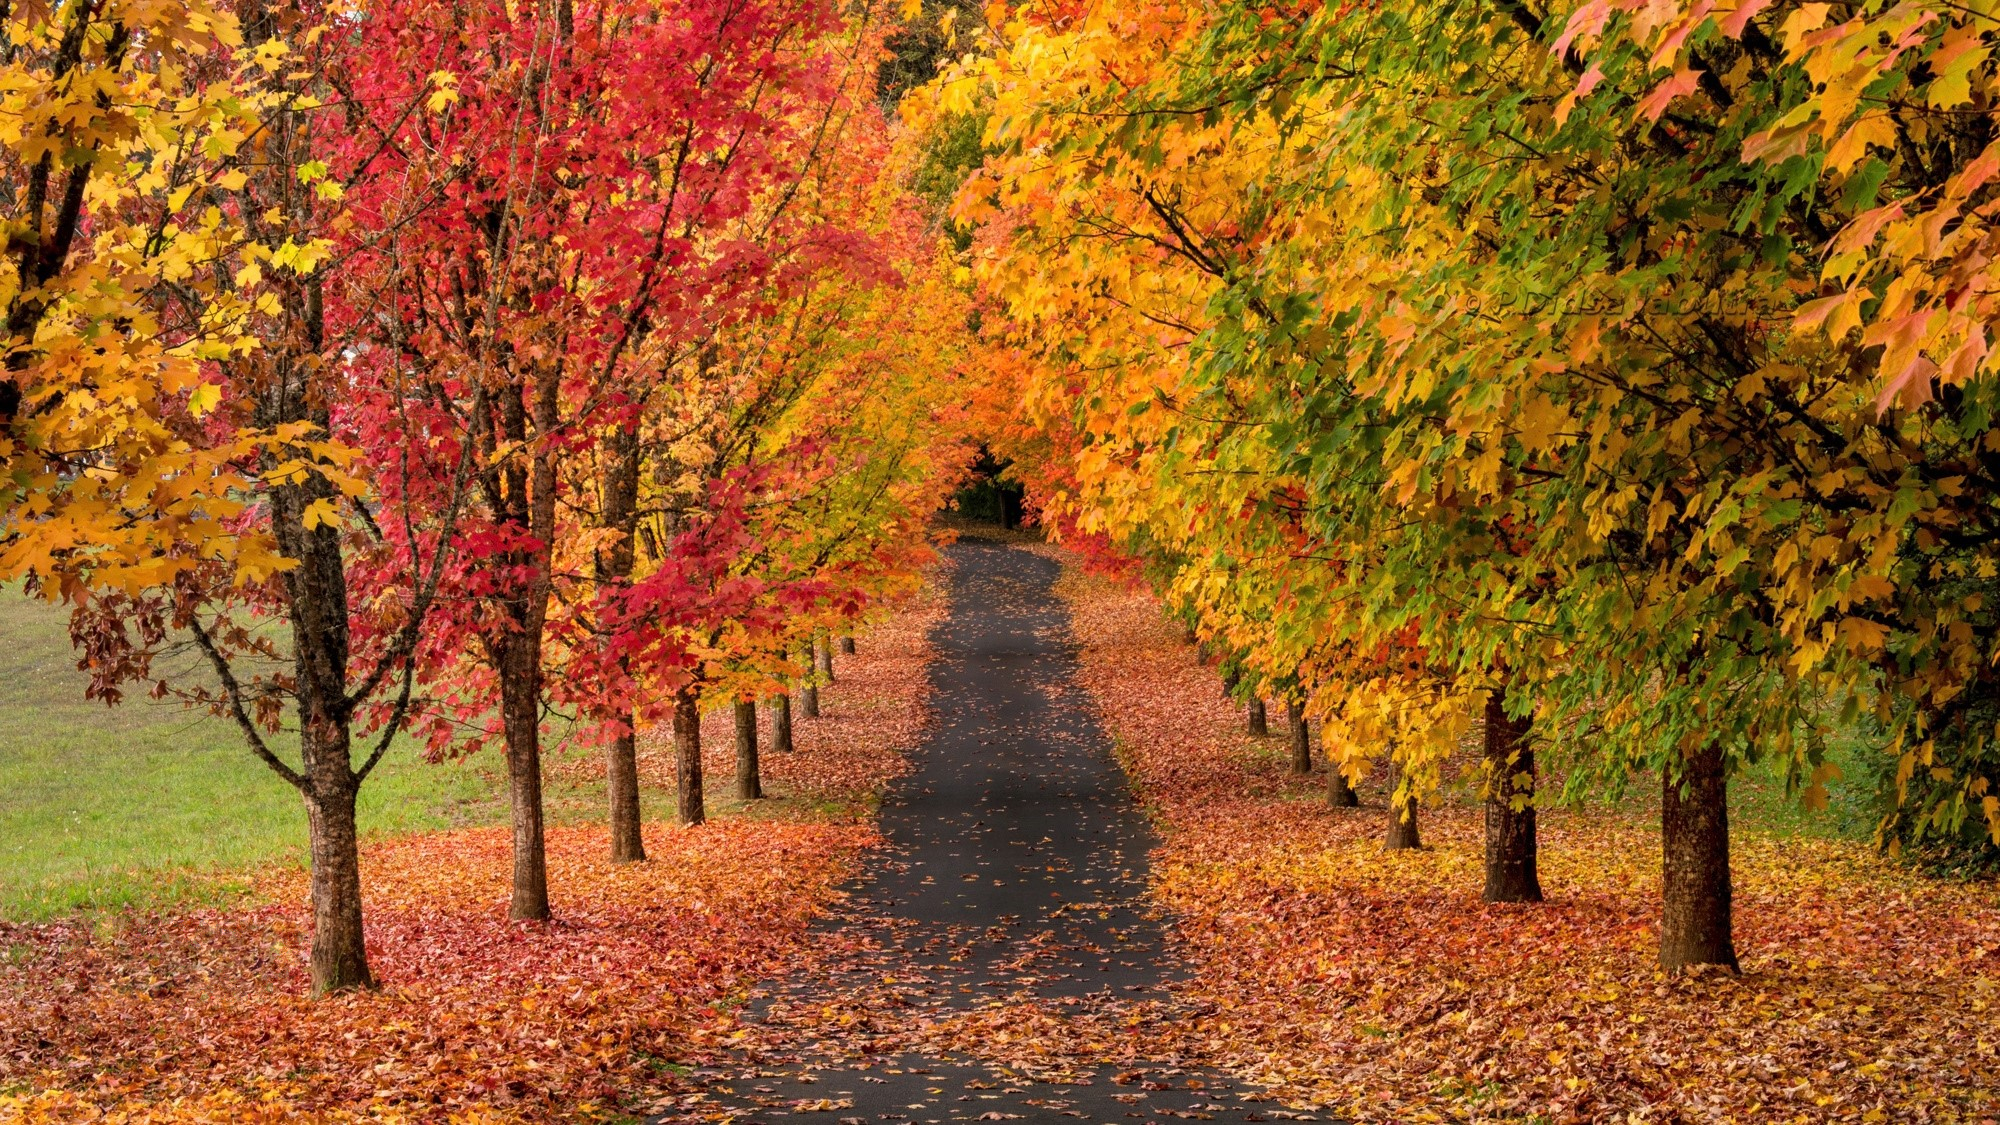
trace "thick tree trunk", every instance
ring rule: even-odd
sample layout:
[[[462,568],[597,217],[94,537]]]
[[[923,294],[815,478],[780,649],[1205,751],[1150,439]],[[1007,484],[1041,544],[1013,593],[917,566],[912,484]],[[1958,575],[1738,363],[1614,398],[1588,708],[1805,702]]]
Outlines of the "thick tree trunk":
[[[1327,803],[1330,808],[1345,809],[1359,807],[1359,795],[1348,781],[1331,746],[1327,744],[1327,737],[1324,724],[1322,724],[1322,750],[1327,776]]]
[[[688,686],[677,695],[673,723],[673,735],[676,764],[678,822],[683,825],[698,825],[705,822],[705,802],[703,791],[699,698],[696,688]]]
[[[1663,772],[1662,817],[1663,853],[1663,899],[1659,963],[1671,973],[1697,966],[1716,965],[1733,972],[1739,968],[1732,935],[1732,890],[1730,869],[1726,761],[1720,746],[1704,748],[1683,761],[1678,774],[1670,767]]]
[[[757,720],[755,702],[745,700],[734,705],[736,764],[736,796],[744,801],[763,798],[759,768]]]
[[[845,655],[854,655],[857,651],[857,645],[856,638],[850,635],[845,635],[840,638],[839,643],[840,652]]]
[[[312,995],[320,997],[334,992],[375,987],[365,952],[356,822],[357,781],[345,785],[320,787],[305,796],[309,825],[310,893],[314,925],[309,965]]]
[[[794,749],[791,700],[788,694],[781,693],[768,702],[772,721],[772,749],[774,753],[792,753]]]
[[[544,815],[539,757],[540,639],[514,633],[501,641],[501,705],[508,772],[513,851],[513,881],[509,917],[518,920],[545,920],[550,916],[544,836]]]
[[[815,662],[819,678],[822,683],[830,685],[834,682],[833,653],[832,646],[827,636],[819,636],[814,639]]]
[[[1390,821],[1385,838],[1385,847],[1390,850],[1403,850],[1418,849],[1422,847],[1418,826],[1418,802],[1414,791],[1399,797],[1398,792],[1402,780],[1401,771],[1392,767],[1389,782]]]
[[[1254,694],[1247,704],[1247,729],[1250,736],[1263,737],[1268,735],[1268,720],[1265,703],[1261,696]]]
[[[1490,692],[1485,708],[1485,761],[1487,790],[1485,812],[1485,884],[1483,896],[1485,902],[1542,902],[1544,895],[1538,879],[1534,752],[1528,738],[1532,720],[1507,716],[1505,688]]]
[[[641,810],[636,758],[636,737],[630,732],[616,736],[607,747],[607,787],[609,799],[611,858],[614,863],[642,862],[646,859],[641,829]]]
[[[1308,775],[1312,769],[1311,742],[1308,722],[1300,705],[1288,698],[1285,702],[1288,735],[1291,753],[1290,771],[1296,775]]]

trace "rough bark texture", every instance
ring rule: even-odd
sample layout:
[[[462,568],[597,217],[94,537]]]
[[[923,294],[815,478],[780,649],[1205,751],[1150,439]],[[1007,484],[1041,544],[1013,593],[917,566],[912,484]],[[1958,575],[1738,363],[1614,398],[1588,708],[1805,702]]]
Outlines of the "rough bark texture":
[[[1422,846],[1418,826],[1418,804],[1414,793],[1399,797],[1397,792],[1401,782],[1401,770],[1392,769],[1389,781],[1389,794],[1391,815],[1384,846],[1390,850],[1418,849]]]
[[[736,796],[743,800],[755,800],[763,797],[759,768],[757,720],[755,702],[741,701],[734,705],[734,723],[736,758]]]
[[[640,470],[640,445],[634,425],[617,429],[605,438],[600,506],[604,526],[620,534],[596,553],[595,564],[597,581],[604,589],[619,590],[628,585],[635,560],[634,542],[637,529],[638,489]],[[611,857],[617,863],[644,861],[645,857],[642,835],[635,737],[629,733],[615,738],[607,747],[606,761]]]
[[[1483,896],[1485,902],[1541,902],[1544,894],[1538,879],[1534,752],[1528,738],[1531,720],[1510,718],[1506,710],[1506,691],[1502,689],[1490,693],[1485,708],[1484,756],[1488,782],[1485,810],[1485,884]]]
[[[1247,707],[1247,729],[1250,736],[1263,737],[1268,735],[1268,719],[1264,700],[1259,696],[1253,696],[1249,701]]]
[[[1732,935],[1732,889],[1730,868],[1726,762],[1720,746],[1705,748],[1684,760],[1678,773],[1671,768],[1663,772],[1662,817],[1663,857],[1663,899],[1659,963],[1670,973],[1698,966],[1719,966],[1733,972],[1739,968]]]
[[[540,646],[537,639],[513,636],[500,646],[501,704],[509,782],[510,813],[514,864],[509,917],[518,920],[544,920],[550,916],[544,836],[544,817],[539,756]]]
[[[1343,809],[1359,807],[1359,796],[1342,771],[1331,746],[1326,745],[1326,732],[1322,724],[1322,754],[1326,765],[1327,783],[1327,803],[1329,807]]]
[[[820,682],[831,685],[834,681],[833,650],[830,641],[827,637],[821,636],[814,639],[815,663]]]
[[[310,893],[314,924],[309,966],[312,991],[316,997],[343,990],[373,988],[375,984],[366,959],[364,939],[355,806],[359,782],[306,795],[309,825]]]
[[[848,636],[842,636],[839,641],[840,652],[845,655],[854,655],[857,651],[857,644],[856,639],[850,635]]]
[[[614,863],[640,862],[646,859],[641,830],[641,813],[636,756],[636,739],[631,733],[618,735],[607,747],[607,787],[609,798],[611,857]]]
[[[1287,732],[1291,754],[1290,769],[1294,775],[1309,775],[1312,769],[1311,741],[1308,723],[1301,706],[1294,700],[1287,699],[1285,703],[1287,722]]]
[[[791,701],[789,695],[780,693],[768,703],[772,721],[772,733],[771,742],[773,753],[792,753],[794,750]]]
[[[677,789],[677,819],[681,825],[698,825],[705,822],[705,801],[703,791],[699,697],[695,688],[691,686],[683,689],[676,697],[673,725]]]

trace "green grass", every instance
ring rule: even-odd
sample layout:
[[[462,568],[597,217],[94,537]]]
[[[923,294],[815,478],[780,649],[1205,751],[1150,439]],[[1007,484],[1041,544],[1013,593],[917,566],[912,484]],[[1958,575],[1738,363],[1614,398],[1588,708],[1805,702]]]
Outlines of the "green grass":
[[[264,862],[305,862],[305,815],[299,794],[251,755],[234,726],[174,703],[134,696],[116,707],[86,701],[61,610],[0,589],[0,791],[0,920],[43,920],[79,909],[109,909],[219,900],[243,893],[242,872]],[[411,745],[397,744],[363,786],[359,813],[363,834],[383,834],[496,822],[506,817],[496,755],[437,765],[425,763]],[[560,787],[549,794],[555,819],[571,819],[592,804],[588,793]]]

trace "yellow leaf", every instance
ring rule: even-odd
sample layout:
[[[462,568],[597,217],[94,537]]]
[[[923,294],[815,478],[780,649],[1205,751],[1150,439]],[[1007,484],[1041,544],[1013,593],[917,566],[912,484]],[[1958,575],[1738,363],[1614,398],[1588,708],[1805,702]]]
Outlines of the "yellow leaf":
[[[303,514],[303,524],[308,529],[316,529],[323,525],[337,528],[340,523],[333,501],[329,499],[318,499],[309,504]]]

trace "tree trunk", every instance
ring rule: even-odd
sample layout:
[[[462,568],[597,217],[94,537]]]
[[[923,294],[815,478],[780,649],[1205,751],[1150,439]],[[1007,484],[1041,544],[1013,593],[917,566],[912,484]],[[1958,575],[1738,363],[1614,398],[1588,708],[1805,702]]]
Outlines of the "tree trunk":
[[[601,477],[600,513],[604,526],[618,535],[597,551],[594,562],[601,604],[615,608],[617,597],[627,589],[634,564],[641,452],[635,420],[615,429],[604,441],[604,467]],[[611,856],[613,863],[644,861],[635,736],[630,732],[615,738],[607,747],[607,779]],[[631,720],[629,697],[615,700],[625,719]],[[630,671],[625,657],[618,658],[621,671]]]
[[[1327,776],[1327,803],[1330,808],[1345,809],[1359,807],[1359,795],[1348,781],[1327,739],[1324,722],[1322,724],[1322,750]]]
[[[677,787],[677,819],[681,825],[698,825],[705,822],[705,802],[703,792],[699,698],[696,687],[689,685],[677,694],[673,723]]]
[[[1312,768],[1310,733],[1307,720],[1300,705],[1295,700],[1287,699],[1285,703],[1291,754],[1291,772],[1296,775],[1309,775]]]
[[[1414,791],[1402,796],[1398,795],[1402,780],[1402,771],[1392,765],[1389,782],[1390,821],[1385,839],[1385,847],[1390,850],[1409,850],[1422,848],[1418,827],[1418,802]]]
[[[1734,973],[1739,968],[1732,935],[1732,893],[1729,848],[1726,759],[1720,746],[1703,748],[1683,761],[1677,777],[1671,765],[1663,773],[1662,818],[1663,854],[1663,900],[1660,946],[1660,965],[1670,973],[1704,965],[1720,966]]]
[[[839,641],[840,652],[845,655],[854,655],[857,651],[857,645],[856,638],[850,635],[846,635],[841,637]]]
[[[1538,879],[1534,752],[1528,738],[1532,720],[1509,718],[1506,707],[1506,688],[1497,688],[1489,694],[1485,707],[1485,763],[1486,773],[1484,902],[1542,902],[1543,892]]]
[[[757,720],[755,702],[744,700],[735,704],[736,794],[739,799],[748,801],[763,798],[759,768]]]
[[[544,816],[539,758],[540,644],[519,633],[502,638],[500,668],[501,704],[508,775],[513,849],[513,882],[509,917],[518,920],[545,920],[550,916],[544,836]]]
[[[792,753],[794,750],[791,701],[788,694],[781,693],[768,702],[772,721],[772,748],[775,753]]]
[[[1261,696],[1254,694],[1247,704],[1247,729],[1250,736],[1263,737],[1268,735],[1268,721],[1265,702]]]
[[[318,997],[345,990],[375,988],[375,983],[367,963],[364,939],[356,819],[357,783],[334,787],[313,787],[319,791],[305,795],[309,826],[310,894],[314,925],[309,965],[312,995]]]
[[[1222,681],[1222,689],[1225,697],[1233,697],[1241,678],[1240,672],[1232,669],[1224,673]]]
[[[832,646],[827,637],[819,636],[814,639],[815,662],[819,678],[825,684],[831,685],[834,681],[833,654]]]
[[[641,811],[636,759],[636,737],[629,731],[614,738],[607,748],[607,787],[609,798],[611,858],[614,863],[642,862],[646,859],[641,829]]]
[[[799,691],[799,703],[802,717],[813,720],[819,716],[819,698],[814,666],[814,645],[809,640],[804,649],[805,675],[801,681]]]

